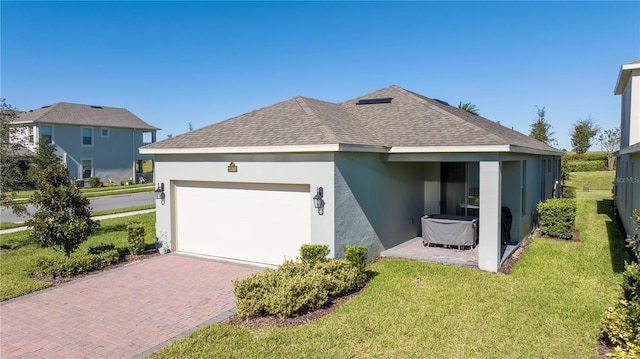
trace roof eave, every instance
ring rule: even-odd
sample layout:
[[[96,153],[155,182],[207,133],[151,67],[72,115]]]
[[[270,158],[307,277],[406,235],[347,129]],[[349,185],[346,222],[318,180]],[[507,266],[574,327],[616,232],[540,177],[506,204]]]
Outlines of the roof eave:
[[[256,146],[234,147],[210,147],[188,148],[157,148],[145,146],[139,149],[140,154],[159,155],[182,155],[205,154],[217,154],[280,153],[301,153],[324,152],[360,152],[387,153],[387,148],[380,146],[361,145],[345,144],[324,144],[320,145],[295,145],[273,146]]]
[[[531,154],[560,156],[566,153],[562,151],[548,150],[537,149],[512,145],[473,145],[469,146],[393,146],[387,153],[498,153],[505,152]]]
[[[637,70],[640,69],[640,63],[628,63],[622,65],[614,91],[614,95],[619,95],[623,93],[626,86],[629,78],[633,70]]]

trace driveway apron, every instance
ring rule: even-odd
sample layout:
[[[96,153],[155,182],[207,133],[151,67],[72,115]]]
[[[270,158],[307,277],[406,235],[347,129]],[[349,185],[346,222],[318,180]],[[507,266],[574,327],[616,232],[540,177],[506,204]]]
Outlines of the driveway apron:
[[[221,321],[235,312],[235,300],[231,280],[242,278],[261,269],[252,267],[175,254],[169,254],[122,267],[4,302],[0,304],[0,358],[131,358],[147,354],[176,339],[204,325]]]

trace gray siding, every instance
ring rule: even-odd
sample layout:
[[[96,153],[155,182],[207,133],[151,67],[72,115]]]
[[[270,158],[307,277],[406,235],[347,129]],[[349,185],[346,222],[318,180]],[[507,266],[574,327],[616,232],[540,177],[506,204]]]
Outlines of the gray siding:
[[[640,210],[640,153],[636,153],[631,155],[622,155],[618,157],[617,171],[615,181],[615,202],[617,210],[625,230],[628,235],[634,235],[637,233],[635,229],[637,225],[634,219],[632,219],[633,210],[636,209]]]
[[[66,161],[70,174],[70,178],[82,176],[79,167],[83,159],[91,159],[93,166],[93,175],[101,178],[102,183],[107,183],[108,179],[113,179],[117,184],[120,179],[135,178],[134,165],[136,159],[152,159],[154,156],[138,154],[138,150],[143,144],[143,131],[121,128],[109,128],[109,137],[102,137],[101,132],[102,127],[79,126],[61,125],[53,125],[53,140],[58,148],[58,153],[64,157],[66,153]],[[93,142],[91,146],[82,145],[82,128],[93,128]]]

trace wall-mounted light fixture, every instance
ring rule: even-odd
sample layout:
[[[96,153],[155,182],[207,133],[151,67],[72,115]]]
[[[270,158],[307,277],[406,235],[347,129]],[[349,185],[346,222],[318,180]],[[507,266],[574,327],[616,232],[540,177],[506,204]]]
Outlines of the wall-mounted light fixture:
[[[318,211],[318,215],[322,215],[324,211],[324,207],[325,203],[323,199],[323,187],[319,187],[318,186],[316,195],[313,198],[314,206]]]
[[[164,200],[165,196],[165,192],[164,183],[162,182],[163,183],[158,183],[157,187],[154,192],[156,193],[156,199],[159,199]]]

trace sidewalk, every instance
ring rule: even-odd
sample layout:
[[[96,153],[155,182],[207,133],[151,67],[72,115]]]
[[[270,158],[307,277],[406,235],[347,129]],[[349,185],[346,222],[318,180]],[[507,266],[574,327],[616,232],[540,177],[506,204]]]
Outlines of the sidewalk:
[[[100,216],[92,217],[93,219],[100,220],[106,219],[123,217],[146,213],[155,212],[155,209],[147,209],[149,210],[144,210],[114,214]],[[28,229],[27,225],[22,227],[18,227],[4,230],[0,230],[0,235],[12,233],[22,231]]]

